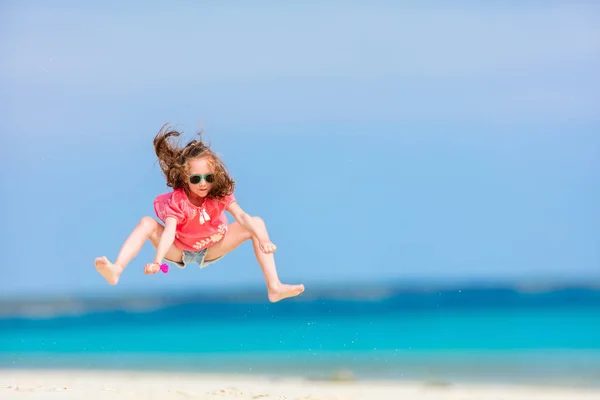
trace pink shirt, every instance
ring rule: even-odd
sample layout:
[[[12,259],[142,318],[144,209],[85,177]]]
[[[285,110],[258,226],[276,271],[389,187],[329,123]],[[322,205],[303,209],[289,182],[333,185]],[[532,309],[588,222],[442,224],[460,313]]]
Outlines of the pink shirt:
[[[233,194],[218,200],[206,197],[204,203],[199,207],[192,204],[182,188],[171,192],[159,195],[154,201],[154,207],[157,217],[165,223],[166,217],[174,217],[177,221],[176,233],[174,244],[182,250],[199,251],[212,245],[221,240],[227,231],[228,221],[224,212],[231,203],[236,201]]]

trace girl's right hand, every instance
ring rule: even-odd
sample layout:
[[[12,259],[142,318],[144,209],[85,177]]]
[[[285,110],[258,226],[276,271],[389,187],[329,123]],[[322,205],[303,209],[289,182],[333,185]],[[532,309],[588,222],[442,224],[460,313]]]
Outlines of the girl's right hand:
[[[151,274],[155,274],[160,271],[160,265],[157,263],[152,262],[154,263],[149,263],[145,265],[144,272],[146,275]]]

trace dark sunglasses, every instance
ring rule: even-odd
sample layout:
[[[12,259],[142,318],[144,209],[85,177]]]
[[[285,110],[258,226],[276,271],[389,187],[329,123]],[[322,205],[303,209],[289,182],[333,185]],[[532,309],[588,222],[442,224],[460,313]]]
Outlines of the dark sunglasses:
[[[213,183],[215,180],[214,174],[210,173],[206,174],[203,174],[205,175],[199,174],[189,175],[188,177],[190,185],[191,184],[200,184],[203,178],[207,183]]]

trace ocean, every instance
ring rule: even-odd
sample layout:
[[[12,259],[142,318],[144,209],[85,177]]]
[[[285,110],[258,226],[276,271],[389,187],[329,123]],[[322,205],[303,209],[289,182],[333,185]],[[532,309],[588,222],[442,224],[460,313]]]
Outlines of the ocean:
[[[523,291],[512,288],[411,289],[379,287],[362,290],[321,290],[273,304],[268,303],[265,294],[230,294],[218,296],[179,295],[116,299],[62,299],[43,301],[16,301],[0,303],[0,368],[66,368],[189,371],[265,375],[274,377],[299,376],[316,380],[343,379],[400,379],[443,385],[464,381],[579,386],[600,386],[600,289],[570,288]]]

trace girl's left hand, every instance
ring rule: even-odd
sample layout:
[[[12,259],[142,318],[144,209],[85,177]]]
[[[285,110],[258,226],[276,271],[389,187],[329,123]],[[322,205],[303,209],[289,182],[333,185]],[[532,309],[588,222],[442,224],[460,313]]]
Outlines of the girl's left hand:
[[[262,242],[262,240],[259,244],[259,246],[262,252],[266,254],[268,254],[272,253],[276,251],[276,247],[272,242],[268,241]]]

